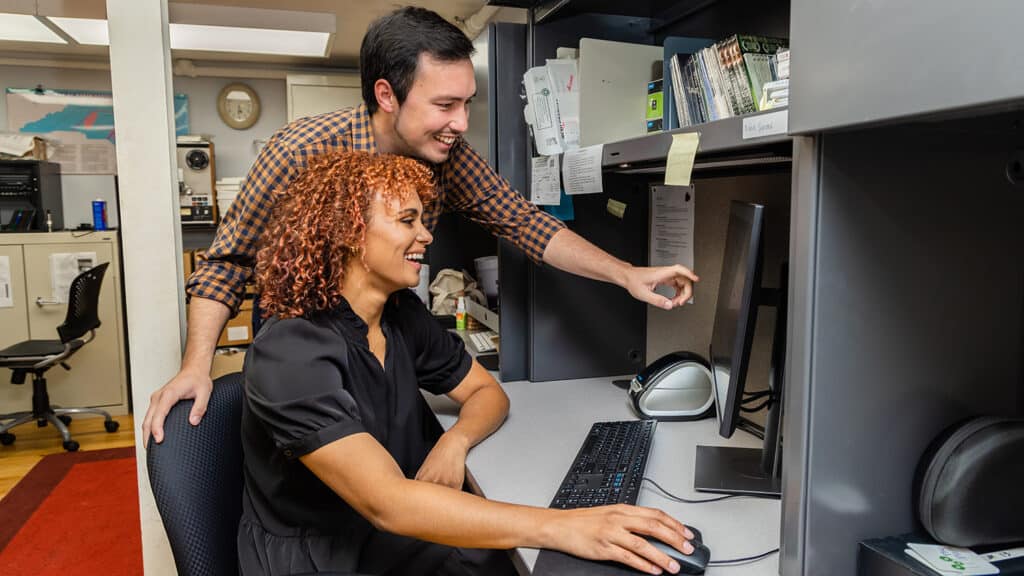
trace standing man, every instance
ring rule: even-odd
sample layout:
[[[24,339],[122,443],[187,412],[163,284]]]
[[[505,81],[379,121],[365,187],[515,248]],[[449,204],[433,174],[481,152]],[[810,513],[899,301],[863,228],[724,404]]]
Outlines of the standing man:
[[[432,231],[442,211],[457,212],[516,245],[532,259],[583,277],[614,283],[641,301],[669,310],[688,301],[697,275],[681,265],[655,268],[635,267],[614,257],[567,229],[564,224],[522,198],[461,138],[468,126],[469,104],[476,93],[471,40],[435,12],[407,6],[372,23],[361,44],[360,69],[364,105],[297,120],[276,132],[261,152],[246,178],[240,193],[225,216],[207,256],[187,282],[190,305],[186,349],[179,374],[153,394],[143,423],[144,443],[151,433],[157,442],[163,441],[163,422],[171,407],[181,399],[196,399],[188,419],[196,426],[204,415],[213,385],[209,375],[216,343],[223,326],[241,302],[245,284],[253,272],[258,244],[276,201],[312,157],[333,150],[346,149],[398,154],[417,158],[432,165],[439,183],[438,200],[425,210],[422,221]],[[675,288],[675,298],[667,299],[652,291],[659,284]]]

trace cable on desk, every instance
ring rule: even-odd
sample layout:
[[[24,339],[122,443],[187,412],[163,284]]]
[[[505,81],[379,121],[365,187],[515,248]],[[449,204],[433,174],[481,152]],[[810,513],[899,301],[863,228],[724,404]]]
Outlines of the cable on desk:
[[[755,406],[749,406],[745,403],[741,403],[740,408],[741,412],[750,413],[757,412],[771,404],[771,399],[766,399],[759,404]]]
[[[754,556],[735,559],[721,560],[713,560],[708,562],[708,566],[724,567],[735,566],[756,562],[766,558],[780,551],[780,547]]]
[[[737,497],[740,495],[728,495],[699,500],[694,500],[680,497],[675,495],[668,491],[652,479],[648,477],[643,477],[643,481],[649,482],[667,497],[672,500],[684,503],[695,504],[715,502]]]
[[[768,390],[753,392],[744,392],[743,395],[742,403],[749,403],[758,399],[763,398],[772,394],[772,391]]]

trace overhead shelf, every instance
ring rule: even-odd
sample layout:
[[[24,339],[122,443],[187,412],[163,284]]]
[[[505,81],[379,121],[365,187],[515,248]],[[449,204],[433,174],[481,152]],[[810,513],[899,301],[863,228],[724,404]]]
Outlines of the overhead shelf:
[[[749,164],[759,158],[775,159],[788,157],[791,153],[791,138],[786,132],[786,122],[788,118],[788,107],[719,120],[707,123],[605,144],[603,150],[603,168],[614,170],[626,170],[655,165],[663,166],[672,143],[673,134],[700,133],[698,160],[714,161],[719,165],[732,159],[743,164]]]

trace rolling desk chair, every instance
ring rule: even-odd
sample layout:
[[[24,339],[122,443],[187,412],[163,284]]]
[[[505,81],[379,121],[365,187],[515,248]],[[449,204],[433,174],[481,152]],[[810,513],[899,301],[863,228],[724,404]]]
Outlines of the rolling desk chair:
[[[60,340],[28,340],[0,350],[0,367],[7,367],[13,371],[11,384],[23,384],[27,373],[33,373],[32,411],[0,415],[0,421],[11,420],[0,426],[0,444],[9,445],[15,441],[15,435],[9,432],[11,428],[35,419],[40,427],[50,423],[56,427],[62,436],[64,449],[71,452],[77,451],[80,445],[72,439],[67,426],[71,421],[69,414],[91,413],[105,416],[104,426],[107,432],[114,433],[120,425],[106,411],[96,408],[63,408],[51,406],[44,373],[58,364],[68,370],[72,369],[65,361],[95,337],[95,329],[101,325],[98,315],[99,296],[103,278],[109,263],[103,263],[81,273],[73,279],[69,291],[67,313],[65,320],[57,329]]]
[[[206,413],[200,425],[193,426],[187,421],[193,400],[181,400],[171,409],[164,422],[165,437],[162,443],[149,442],[147,449],[147,468],[156,503],[168,537],[178,574],[182,576],[218,576],[238,573],[237,544],[237,531],[242,512],[243,476],[243,456],[241,442],[241,417],[244,398],[243,373],[236,372],[219,377],[215,382]],[[320,572],[317,576],[351,576],[330,572]]]
[[[206,413],[200,425],[193,426],[187,421],[193,400],[180,401],[171,409],[164,422],[165,437],[162,443],[149,442],[147,449],[147,468],[156,503],[166,530],[178,573],[183,576],[238,574],[237,531],[242,512],[243,474],[241,437],[241,415],[244,398],[243,376],[239,371],[219,377],[215,382]]]

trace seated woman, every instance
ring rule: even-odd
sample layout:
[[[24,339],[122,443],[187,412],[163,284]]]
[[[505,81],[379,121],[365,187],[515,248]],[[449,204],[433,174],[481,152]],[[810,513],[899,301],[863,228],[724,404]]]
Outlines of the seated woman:
[[[237,539],[242,574],[295,574],[322,571],[405,574],[470,573],[463,560],[471,549],[550,548],[593,559],[617,560],[646,572],[679,571],[677,564],[638,535],[652,535],[685,552],[692,553],[690,530],[660,511],[623,505],[579,510],[554,510],[493,502],[462,491],[467,451],[499,427],[507,414],[509,401],[498,383],[467,354],[460,338],[442,329],[408,287],[418,284],[420,260],[433,237],[420,220],[424,202],[435,200],[432,173],[427,167],[407,157],[340,151],[313,159],[278,204],[257,257],[257,282],[268,319],[247,353],[245,373],[246,400],[242,425],[245,468],[244,511]],[[443,432],[419,390],[446,395],[462,406],[457,423]]]

